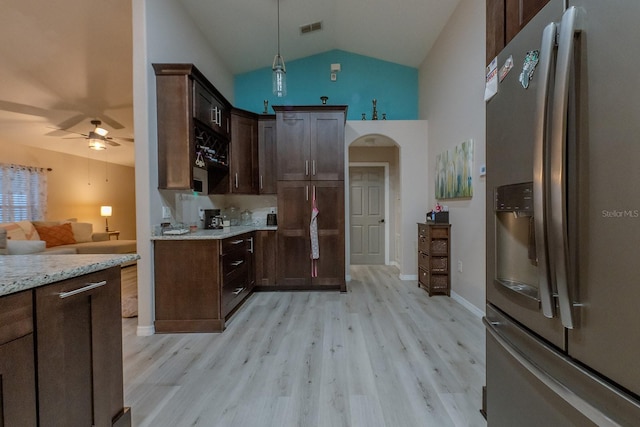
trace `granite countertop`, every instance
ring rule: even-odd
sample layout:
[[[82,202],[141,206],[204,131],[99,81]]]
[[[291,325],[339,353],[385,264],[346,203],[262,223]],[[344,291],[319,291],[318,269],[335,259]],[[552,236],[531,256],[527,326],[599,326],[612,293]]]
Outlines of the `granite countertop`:
[[[95,254],[41,255],[31,254],[29,255],[10,255],[0,256],[0,270],[2,274],[0,278],[0,296],[6,295],[25,290],[98,271],[139,259],[139,254]]]
[[[223,239],[236,236],[244,233],[262,230],[273,231],[277,231],[277,226],[257,226],[232,226],[217,230],[205,229],[197,229],[196,231],[183,234],[169,235],[162,235],[152,236],[150,240],[210,240]]]

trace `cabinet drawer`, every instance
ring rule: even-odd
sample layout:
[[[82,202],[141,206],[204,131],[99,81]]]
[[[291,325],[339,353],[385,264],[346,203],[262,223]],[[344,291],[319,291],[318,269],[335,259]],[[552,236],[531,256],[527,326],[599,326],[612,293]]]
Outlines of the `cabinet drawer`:
[[[421,286],[427,287],[429,283],[429,273],[426,269],[420,268],[419,269],[418,280]]]
[[[419,235],[418,240],[418,250],[427,254],[429,253],[429,241],[427,237]]]
[[[443,227],[431,227],[430,234],[429,238],[434,239],[447,239],[449,234],[449,228],[450,227],[447,226]]]
[[[245,274],[235,277],[222,287],[222,299],[221,303],[222,307],[222,313],[223,317],[226,317],[228,313],[232,311],[246,296],[250,292],[249,286],[248,275]]]
[[[425,224],[418,224],[418,236],[421,237],[427,237],[428,235],[428,226]]]
[[[0,345],[29,334],[33,332],[33,316],[32,295],[32,291],[25,291],[1,297],[0,298]]]
[[[431,254],[432,255],[437,254],[448,255],[448,240],[446,239],[435,239],[431,241],[430,255]]]
[[[435,273],[437,272],[440,273],[444,273],[448,272],[448,258],[446,257],[441,257],[431,256],[430,259],[430,268],[429,270]]]
[[[249,240],[245,235],[224,239],[222,242],[222,254],[225,255],[242,251],[246,251]]]
[[[429,281],[428,285],[431,292],[448,292],[449,287],[448,282],[449,278],[448,275],[444,275],[432,274]]]
[[[424,268],[422,269],[428,270],[429,268],[429,255],[423,252],[419,252],[418,255],[418,264],[419,268]]]

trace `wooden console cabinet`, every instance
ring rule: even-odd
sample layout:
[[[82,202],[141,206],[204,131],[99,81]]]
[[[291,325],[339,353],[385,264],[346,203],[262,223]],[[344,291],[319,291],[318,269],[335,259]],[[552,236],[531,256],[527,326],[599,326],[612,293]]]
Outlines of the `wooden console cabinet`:
[[[450,234],[451,224],[446,224],[418,223],[418,285],[428,291],[429,296],[436,294],[442,294],[450,296]]]
[[[255,282],[254,273],[254,232],[219,240],[215,239],[197,240],[156,240],[154,244],[156,332],[163,333],[190,332],[220,332],[224,330],[225,321],[251,293]]]

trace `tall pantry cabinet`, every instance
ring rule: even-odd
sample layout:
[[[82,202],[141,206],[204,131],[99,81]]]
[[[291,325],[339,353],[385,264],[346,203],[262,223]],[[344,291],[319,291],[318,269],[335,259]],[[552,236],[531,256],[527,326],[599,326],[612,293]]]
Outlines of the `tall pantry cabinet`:
[[[273,106],[276,116],[277,151],[278,251],[277,281],[279,289],[339,289],[346,292],[345,275],[344,184],[344,129],[347,106]],[[314,198],[319,212],[317,217],[319,250],[319,256],[315,269],[312,268],[310,223]]]

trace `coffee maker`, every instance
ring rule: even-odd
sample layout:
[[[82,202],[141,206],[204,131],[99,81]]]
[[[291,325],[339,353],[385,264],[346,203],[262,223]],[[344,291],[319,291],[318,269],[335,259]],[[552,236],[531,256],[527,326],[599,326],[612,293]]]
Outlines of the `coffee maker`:
[[[222,217],[220,213],[220,209],[204,209],[204,229],[223,229],[223,221]]]

